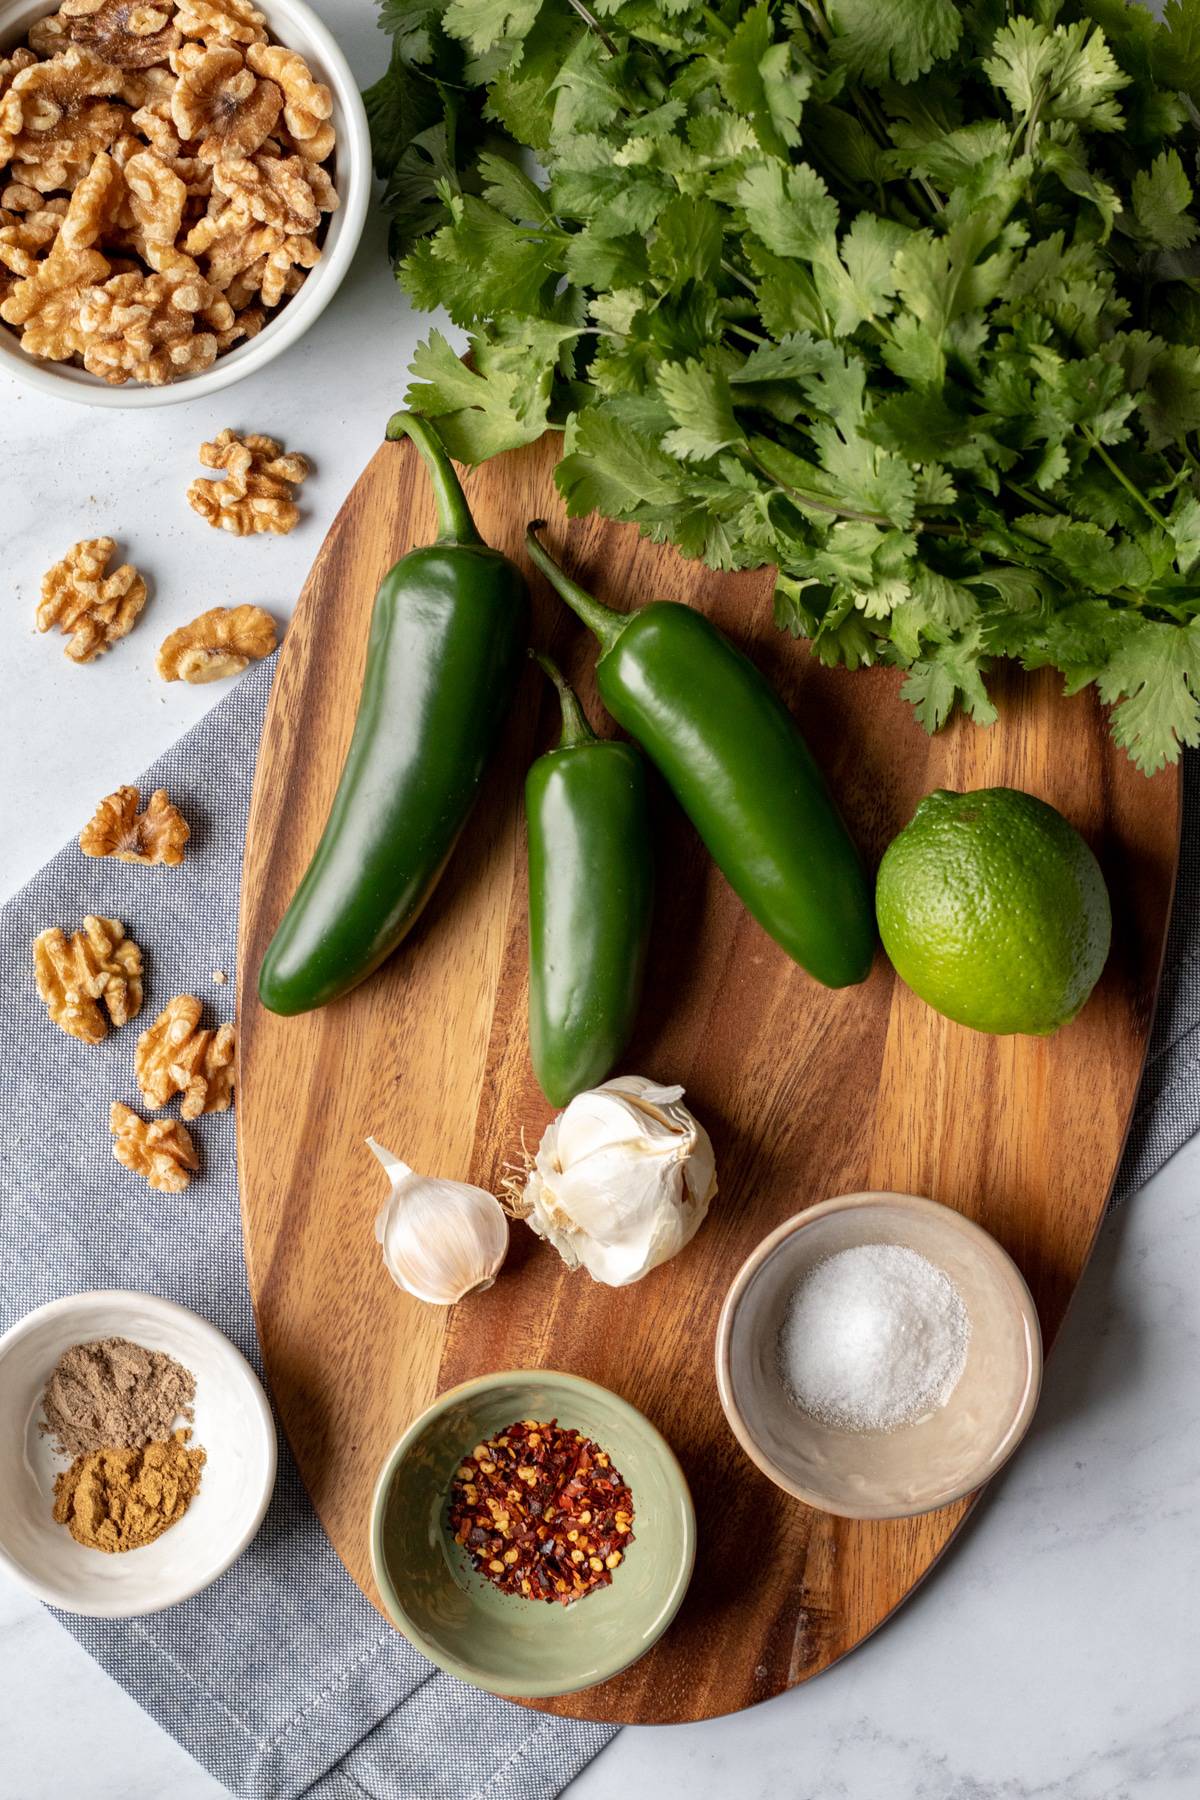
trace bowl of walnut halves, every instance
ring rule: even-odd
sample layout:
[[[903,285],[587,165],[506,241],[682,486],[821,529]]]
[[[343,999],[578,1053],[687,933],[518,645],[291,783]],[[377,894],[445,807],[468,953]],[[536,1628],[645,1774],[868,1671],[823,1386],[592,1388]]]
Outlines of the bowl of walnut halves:
[[[332,35],[301,0],[136,0],[65,0],[52,12],[43,0],[0,0],[0,366],[47,392],[97,405],[144,406],[203,396],[256,370],[296,340],[324,309],[347,271],[362,231],[372,178],[366,115],[354,78]]]

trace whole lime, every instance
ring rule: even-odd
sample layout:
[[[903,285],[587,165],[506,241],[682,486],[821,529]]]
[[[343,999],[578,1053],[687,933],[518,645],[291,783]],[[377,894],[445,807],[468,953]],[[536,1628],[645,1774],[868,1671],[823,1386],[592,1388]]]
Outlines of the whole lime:
[[[881,941],[899,976],[917,995],[942,1014],[971,1028],[995,1034],[1049,1034],[1075,1017],[1088,998],[1104,966],[1111,940],[1111,909],[1103,875],[1089,845],[1055,808],[1026,793],[1006,787],[959,793],[942,790],[928,795],[885,853],[877,878],[876,903]]]

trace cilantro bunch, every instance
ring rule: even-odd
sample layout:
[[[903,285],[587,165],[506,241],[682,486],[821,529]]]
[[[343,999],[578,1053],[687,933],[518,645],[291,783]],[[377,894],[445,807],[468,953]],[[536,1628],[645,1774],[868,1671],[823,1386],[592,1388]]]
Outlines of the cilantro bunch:
[[[434,419],[453,456],[473,463],[565,427],[557,482],[570,514],[599,510],[722,570],[776,564],[775,617],[829,663],[902,665],[905,692],[930,730],[960,704],[981,724],[995,717],[984,678],[997,656],[1061,670],[1069,692],[1095,681],[1119,741],[1148,773],[1200,739],[1200,251],[1194,195],[1200,79],[1200,0],[1167,0],[1164,22],[1121,0],[417,0],[383,0],[382,25],[395,36],[390,71],[367,95],[399,279],[419,308],[441,308],[470,333],[471,367],[436,330],[416,352],[407,404]]]

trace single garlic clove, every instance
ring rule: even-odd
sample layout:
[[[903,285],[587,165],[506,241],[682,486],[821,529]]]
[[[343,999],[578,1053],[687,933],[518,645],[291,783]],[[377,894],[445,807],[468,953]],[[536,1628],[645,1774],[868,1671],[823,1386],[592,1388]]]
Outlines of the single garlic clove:
[[[507,1252],[509,1240],[508,1220],[495,1196],[471,1184],[420,1175],[370,1137],[366,1143],[389,1174],[393,1191],[376,1218],[375,1235],[381,1246],[386,1267],[397,1284],[414,1297],[431,1304],[452,1305],[469,1294],[491,1287]]]

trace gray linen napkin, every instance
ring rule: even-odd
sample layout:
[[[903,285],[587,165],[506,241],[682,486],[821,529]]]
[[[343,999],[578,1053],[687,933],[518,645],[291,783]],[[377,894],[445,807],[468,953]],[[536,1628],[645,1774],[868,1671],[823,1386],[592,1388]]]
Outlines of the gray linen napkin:
[[[74,928],[92,911],[119,917],[147,954],[147,1018],[179,990],[201,993],[216,1019],[230,1016],[232,986],[211,984],[211,971],[234,972],[236,911],[243,837],[257,743],[273,670],[266,662],[141,778],[142,794],[166,785],[193,827],[188,860],[172,872],[86,860],[72,842],[0,914],[0,1066],[4,1071],[0,1163],[4,1255],[0,1261],[0,1328],[46,1300],[86,1287],[131,1286],[168,1295],[210,1318],[259,1364],[242,1256],[230,1113],[201,1119],[194,1128],[205,1167],[181,1197],[156,1196],[110,1158],[106,1106],[115,1097],[136,1105],[129,1029],[90,1049],[48,1028],[30,976],[30,941],[48,923]],[[612,1735],[610,1728],[546,1719],[479,1693],[432,1669],[365,1601],[329,1547],[283,1445],[277,1493],[259,1538],[227,1574],[197,1599],[141,1621],[107,1622],[64,1616],[61,1621],[154,1718],[235,1794],[258,1800],[538,1800],[558,1793]],[[1143,1092],[1115,1195],[1132,1194],[1200,1125],[1200,757],[1186,762],[1184,852],[1161,1001]]]
[[[131,1287],[166,1295],[214,1321],[261,1370],[242,1256],[232,1113],[202,1118],[192,1127],[204,1166],[182,1196],[157,1195],[112,1159],[106,1114],[113,1098],[140,1108],[132,1071],[133,1026],[90,1048],[48,1027],[31,975],[30,941],[48,924],[76,930],[87,912],[118,917],[146,954],[146,1020],[181,990],[200,995],[216,1021],[232,1015],[240,860],[256,751],[274,660],[256,668],[140,780],[142,795],[165,785],[193,828],[187,860],[173,871],[85,859],[73,841],[0,912],[0,1214],[0,1329],[43,1302],[83,1288]],[[548,1718],[480,1693],[433,1668],[364,1599],[325,1538],[282,1440],[277,1492],[258,1538],[227,1574],[197,1598],[146,1619],[108,1622],[61,1615],[61,1621],[116,1680],[218,1780],[251,1800],[550,1800],[610,1740],[612,1728]]]

